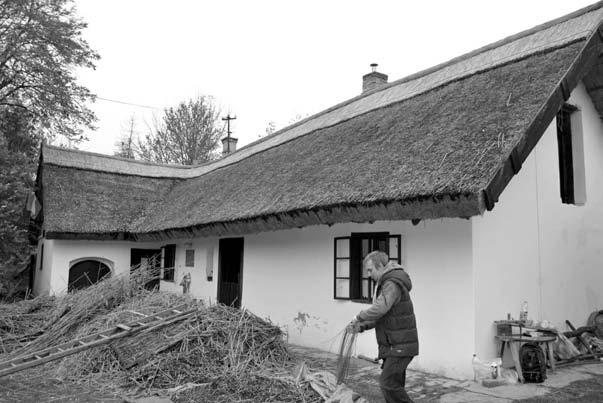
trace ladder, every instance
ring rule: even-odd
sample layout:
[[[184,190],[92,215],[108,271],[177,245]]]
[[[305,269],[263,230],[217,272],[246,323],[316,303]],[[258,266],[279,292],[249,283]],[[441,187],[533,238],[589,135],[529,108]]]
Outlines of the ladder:
[[[40,350],[0,363],[0,377],[7,375],[40,365],[101,345],[110,343],[118,339],[131,336],[142,331],[151,331],[185,319],[191,316],[197,312],[197,308],[185,311],[186,305],[181,305],[150,315],[145,315],[134,312],[144,317],[139,320],[125,324],[118,324],[114,327],[104,331],[93,334],[55,346]]]

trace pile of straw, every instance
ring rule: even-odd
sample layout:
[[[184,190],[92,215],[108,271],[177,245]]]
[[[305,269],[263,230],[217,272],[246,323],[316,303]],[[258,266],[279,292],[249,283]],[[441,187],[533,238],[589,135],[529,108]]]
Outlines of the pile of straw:
[[[24,346],[29,342],[39,336],[47,321],[49,314],[55,306],[55,300],[51,297],[41,297],[31,300],[26,300],[11,304],[5,303],[0,304],[0,354],[6,354]]]
[[[186,310],[197,309],[195,314],[175,324],[151,331],[146,330],[131,336],[44,365],[42,369],[52,376],[70,382],[112,390],[116,393],[134,389],[137,394],[148,394],[158,391],[171,391],[172,398],[181,401],[243,402],[248,401],[318,401],[318,396],[307,384],[299,385],[290,374],[294,364],[284,342],[281,329],[249,312],[220,305],[207,306],[186,296],[149,291],[143,286],[149,278],[135,272],[129,279],[115,277],[104,280],[86,289],[54,299],[37,299],[14,305],[12,313],[7,306],[0,307],[0,324],[9,323],[16,313],[37,306],[44,307],[45,320],[40,320],[19,331],[24,334],[36,334],[36,337],[7,354],[0,354],[1,361],[111,328],[120,323],[128,323],[174,306],[186,304]],[[177,389],[187,384],[195,386],[181,390]],[[27,370],[20,375],[27,376]]]

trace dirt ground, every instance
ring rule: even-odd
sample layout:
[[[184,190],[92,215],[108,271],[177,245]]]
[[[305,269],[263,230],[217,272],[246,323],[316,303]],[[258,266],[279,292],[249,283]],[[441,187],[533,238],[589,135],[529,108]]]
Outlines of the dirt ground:
[[[585,403],[599,403],[603,402],[603,377],[594,377],[590,379],[571,383],[565,387],[557,389],[545,396],[515,401],[518,403],[562,403],[566,402]]]
[[[93,385],[81,385],[62,381],[49,377],[49,370],[42,367],[25,371],[11,376],[0,378],[0,402],[23,402],[42,403],[59,402],[80,403],[89,402],[106,403],[133,402],[141,395],[141,391],[124,391],[116,392]],[[603,403],[603,371],[587,370],[592,375],[587,379],[582,379],[560,385],[543,385],[549,392],[544,396],[519,399],[514,399],[482,395],[472,402],[480,402],[553,403],[571,402],[582,403]],[[407,390],[416,403],[431,403],[452,401],[457,402],[466,402],[469,400],[446,400],[447,396],[471,389],[466,382],[439,377],[429,374],[413,371],[408,375]],[[380,403],[384,402],[378,386],[378,375],[380,371],[378,366],[358,360],[353,363],[349,385],[371,402]],[[294,353],[317,369],[330,370],[333,364],[332,356],[312,349],[297,349]],[[561,374],[558,376],[569,381],[569,377]],[[527,385],[517,385],[516,388],[527,388]],[[164,398],[160,402],[170,401]]]
[[[114,403],[125,402],[121,396],[117,396],[90,385],[79,385],[47,377],[43,372],[24,371],[22,373],[0,378],[0,402],[24,402],[38,403],[63,402],[76,403],[93,402]]]

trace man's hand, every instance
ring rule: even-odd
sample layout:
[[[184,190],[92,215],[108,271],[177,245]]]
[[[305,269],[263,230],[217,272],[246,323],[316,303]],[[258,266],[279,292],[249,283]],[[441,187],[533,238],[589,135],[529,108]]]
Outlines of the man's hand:
[[[352,333],[358,333],[360,330],[360,323],[355,317],[346,327],[346,331]]]

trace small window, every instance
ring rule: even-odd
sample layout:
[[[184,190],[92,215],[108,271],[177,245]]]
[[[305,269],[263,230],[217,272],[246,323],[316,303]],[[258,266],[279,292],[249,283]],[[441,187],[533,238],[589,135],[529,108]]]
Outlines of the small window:
[[[559,166],[560,192],[562,203],[580,205],[584,204],[586,200],[584,158],[584,148],[582,134],[582,128],[581,117],[576,107],[571,105],[565,104],[557,114],[557,131]]]
[[[348,237],[341,237],[335,238],[334,249],[334,299],[348,299],[363,302],[371,302],[374,289],[373,282],[364,269],[362,263],[365,256],[372,251],[379,250],[388,254],[391,260],[400,263],[401,257],[401,236],[387,233],[353,233]]]
[[[72,265],[69,271],[68,286],[68,292],[84,289],[98,282],[112,273],[108,265],[97,260],[89,259],[91,260],[82,260]]]
[[[176,250],[176,244],[170,244],[162,247],[163,261],[163,281],[174,281],[175,262]]]
[[[187,249],[185,252],[185,266],[188,267],[194,267],[194,262],[195,250],[193,249]]]

